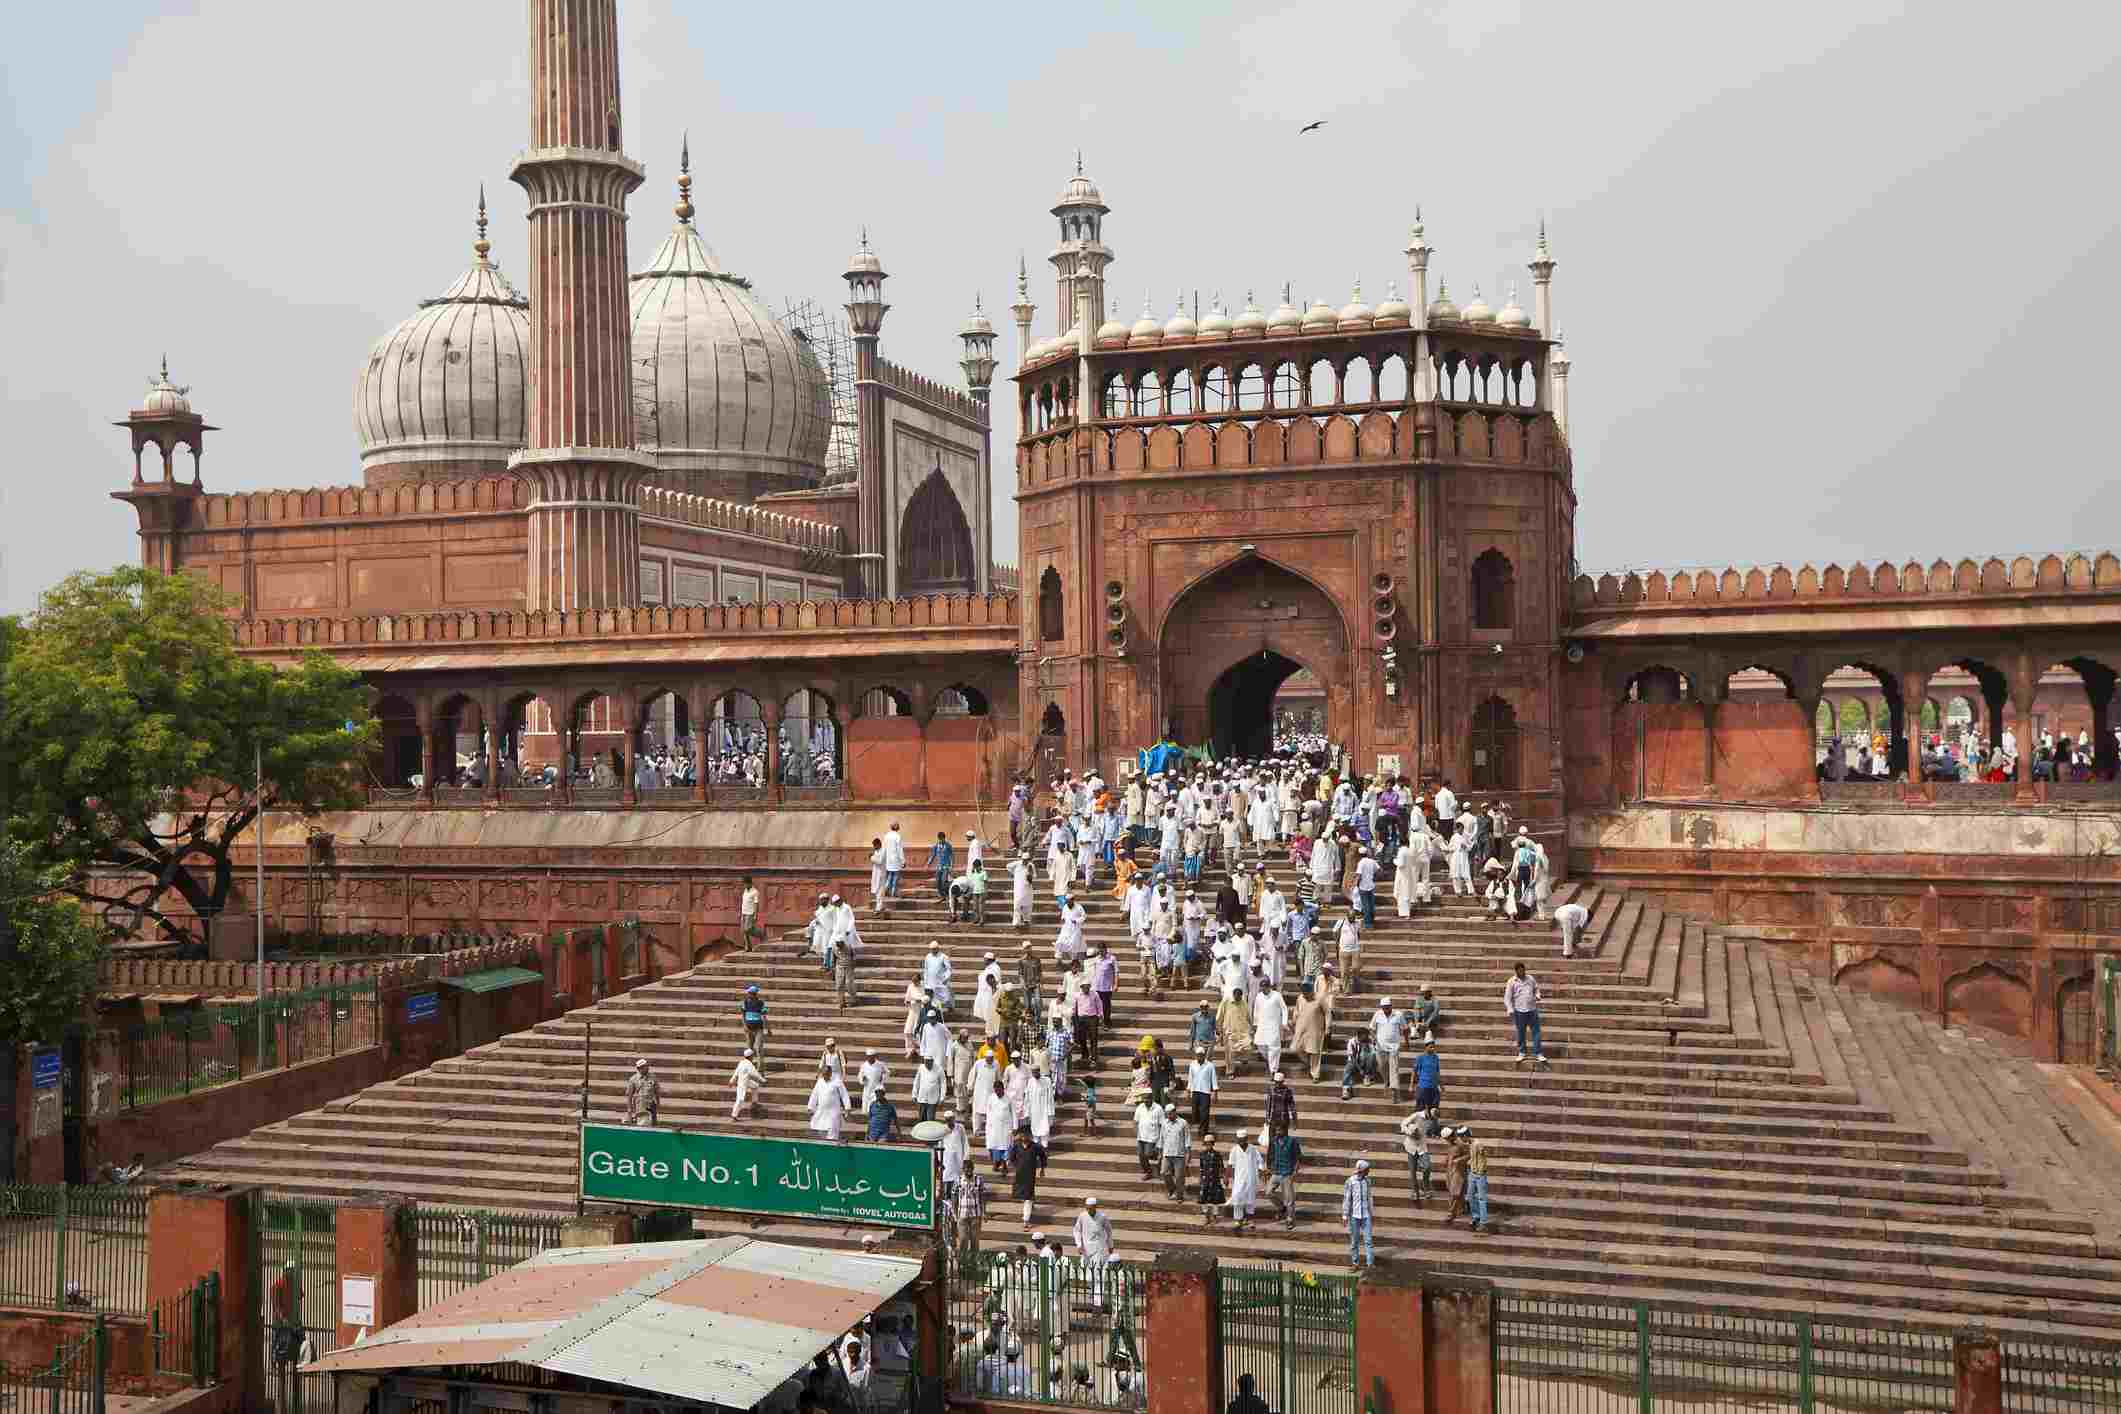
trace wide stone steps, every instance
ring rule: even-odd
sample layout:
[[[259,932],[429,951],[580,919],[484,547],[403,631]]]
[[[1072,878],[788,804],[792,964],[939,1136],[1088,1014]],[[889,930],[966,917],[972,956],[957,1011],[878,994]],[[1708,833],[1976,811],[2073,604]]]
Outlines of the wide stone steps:
[[[1063,1098],[1036,1222],[1059,1232],[1091,1192],[1115,1215],[1124,1255],[1148,1257],[1161,1242],[1340,1266],[1337,1185],[1358,1153],[1372,1158],[1380,1185],[1380,1251],[1522,1291],[1840,1318],[2121,1331],[2121,1277],[2092,1210],[2108,1189],[2054,1174],[2083,1117],[1972,1074],[2006,1066],[1967,1046],[1954,1061],[1938,1035],[1792,971],[1774,952],[1603,885],[1568,882],[1553,901],[1581,900],[1593,917],[1578,957],[1560,960],[1553,925],[1491,923],[1471,901],[1446,900],[1399,921],[1382,889],[1378,927],[1365,934],[1363,985],[1337,1008],[1336,1042],[1366,1020],[1381,992],[1406,1002],[1427,981],[1446,1009],[1439,1037],[1448,1118],[1470,1120],[1493,1148],[1494,1233],[1443,1225],[1444,1200],[1413,1203],[1394,1128],[1408,1106],[1371,1086],[1340,1102],[1333,1058],[1318,1085],[1293,1068],[1310,1169],[1300,1182],[1300,1225],[1238,1237],[1140,1179],[1122,1092],[1132,1044],[1146,1031],[1180,1053],[1199,990],[1143,996],[1117,904],[1098,891],[1086,896],[1091,940],[1109,939],[1122,960],[1118,1025],[1099,1049],[1105,1128],[1086,1136],[1073,1094]],[[307,1193],[392,1192],[435,1203],[570,1210],[586,1039],[591,1116],[615,1118],[632,1058],[647,1055],[663,1077],[664,1123],[727,1129],[728,1074],[742,1045],[736,1002],[746,981],[765,988],[773,1021],[764,1111],[747,1132],[803,1136],[810,1067],[825,1035],[836,1035],[852,1069],[872,1046],[892,1067],[891,1093],[910,1124],[901,995],[931,937],[942,939],[957,968],[963,1026],[981,953],[994,950],[1008,974],[1024,941],[1052,968],[1053,907],[1041,885],[1035,926],[1008,928],[1006,888],[991,896],[987,927],[953,924],[933,901],[863,914],[862,1005],[843,1011],[797,933],[602,1003],[195,1156],[180,1172]],[[1503,979],[1520,957],[1542,978],[1548,1071],[1518,1066],[1500,1000]],[[1215,1110],[1218,1133],[1259,1126],[1265,1086],[1257,1060],[1225,1084]],[[699,1228],[852,1243],[858,1231],[700,1214]],[[998,1182],[985,1235],[992,1245],[1017,1241],[1016,1207]],[[2037,1120],[2039,1133],[2013,1150],[2009,1128]]]

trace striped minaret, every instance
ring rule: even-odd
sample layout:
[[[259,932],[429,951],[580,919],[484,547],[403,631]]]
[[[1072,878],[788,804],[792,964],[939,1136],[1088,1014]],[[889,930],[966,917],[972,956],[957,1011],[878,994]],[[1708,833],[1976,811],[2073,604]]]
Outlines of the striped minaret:
[[[510,464],[537,488],[530,510],[527,607],[540,610],[584,610],[632,605],[638,601],[638,485],[654,459],[635,449],[626,237],[626,197],[643,179],[643,169],[622,153],[616,0],[530,0],[532,105],[531,142],[510,173],[528,196],[531,339],[527,447]]]

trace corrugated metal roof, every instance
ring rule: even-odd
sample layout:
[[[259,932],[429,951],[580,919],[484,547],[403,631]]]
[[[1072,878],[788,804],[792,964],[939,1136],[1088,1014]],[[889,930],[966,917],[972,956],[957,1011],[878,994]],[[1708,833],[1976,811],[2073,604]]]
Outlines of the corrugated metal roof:
[[[539,972],[521,967],[510,966],[490,969],[439,979],[443,985],[474,993],[485,993],[522,985],[542,982],[544,976]]]
[[[795,1247],[733,1236],[703,1241],[555,1250],[545,1253],[304,1368],[316,1373],[387,1372],[433,1366],[516,1363],[679,1398],[749,1409],[810,1362],[814,1355],[919,1276],[919,1261]]]

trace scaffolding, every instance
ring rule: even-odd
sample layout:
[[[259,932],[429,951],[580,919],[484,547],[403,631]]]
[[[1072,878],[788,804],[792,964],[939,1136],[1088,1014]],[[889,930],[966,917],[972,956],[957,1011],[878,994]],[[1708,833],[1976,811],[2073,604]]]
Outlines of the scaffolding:
[[[780,321],[784,327],[806,343],[816,357],[830,387],[831,429],[825,460],[825,485],[854,482],[858,469],[857,411],[854,388],[854,350],[844,319],[812,299],[789,300]]]

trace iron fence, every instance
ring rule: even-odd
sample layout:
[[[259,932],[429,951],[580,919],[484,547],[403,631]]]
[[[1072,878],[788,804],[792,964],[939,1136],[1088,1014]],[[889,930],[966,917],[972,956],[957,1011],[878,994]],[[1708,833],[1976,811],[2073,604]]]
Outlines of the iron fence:
[[[1125,1262],[1097,1265],[1074,1259],[1047,1259],[996,1252],[976,1252],[951,1258],[949,1280],[950,1357],[945,1383],[966,1399],[993,1396],[1034,1403],[1138,1408],[1144,1402],[1144,1265]]]
[[[2121,1412],[2121,1346],[2102,1347],[2081,1343],[2050,1340],[2010,1340],[2002,1343],[2002,1408],[2008,1414],[2073,1414],[2079,1411]]]
[[[256,1316],[263,1326],[262,1358],[274,1414],[300,1414],[334,1409],[331,1376],[301,1373],[300,1366],[335,1348],[340,1294],[337,1268],[336,1207],[333,1202],[260,1193],[255,1212],[258,1305]]]
[[[208,1387],[219,1380],[220,1314],[220,1274],[210,1272],[188,1289],[156,1304],[151,1316],[150,1334],[154,1373],[188,1379],[194,1387]]]
[[[138,1027],[104,1031],[99,1038],[95,1109],[137,1109],[240,1080],[250,1074],[374,1045],[381,1038],[379,988],[373,979],[269,994],[262,1003],[264,1014],[261,1027],[258,1002],[223,1003],[184,1009]]]
[[[147,1192],[143,1189],[111,1186],[0,1185],[0,1304],[146,1315]]]
[[[1952,1342],[1947,1335],[1724,1312],[1669,1309],[1647,1303],[1611,1304],[1498,1294],[1494,1314],[1495,1406],[1499,1414],[1647,1414],[1658,1405],[1732,1405],[1819,1410],[1950,1411],[1954,1389]]]
[[[48,1367],[22,1366],[0,1360],[0,1408],[31,1414],[104,1414],[109,1342],[104,1318],[99,1317],[78,1342],[62,1347]]]
[[[417,1244],[417,1302],[422,1310],[540,1253],[559,1246],[564,1218],[550,1214],[451,1209],[421,1205],[414,1210]]]
[[[1249,1379],[1252,1391],[1275,1414],[1356,1414],[1360,1402],[1356,1381],[1354,1326],[1355,1278],[1278,1265],[1260,1267],[1222,1266],[1220,1317],[1226,1406],[1241,1394],[1240,1382]]]

